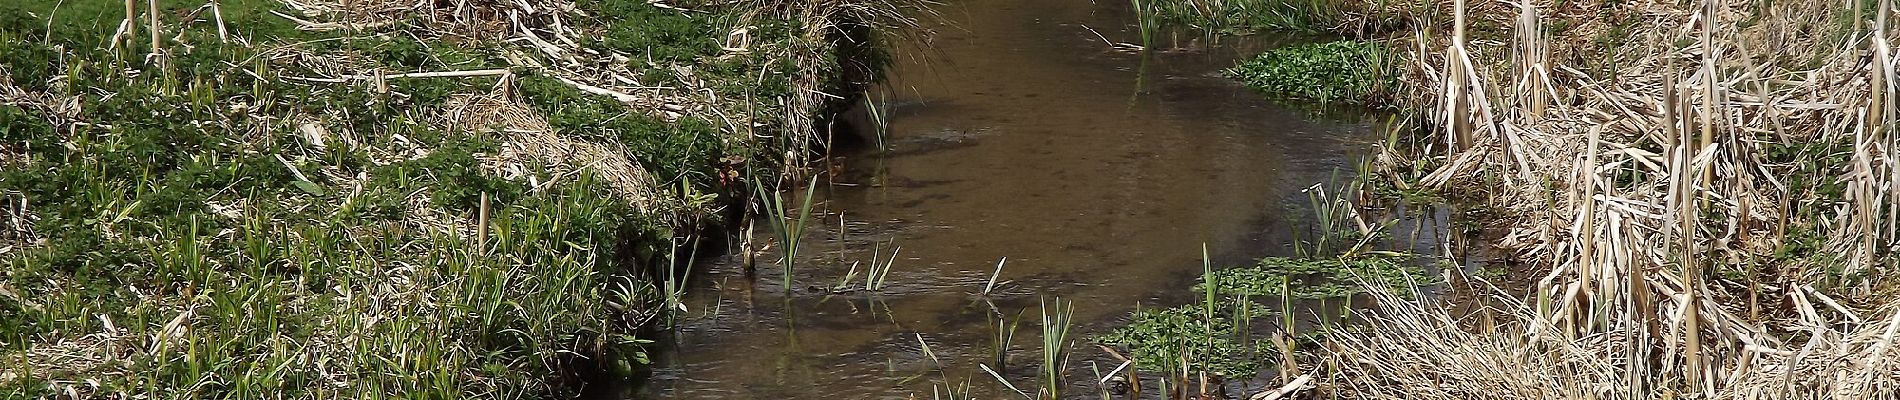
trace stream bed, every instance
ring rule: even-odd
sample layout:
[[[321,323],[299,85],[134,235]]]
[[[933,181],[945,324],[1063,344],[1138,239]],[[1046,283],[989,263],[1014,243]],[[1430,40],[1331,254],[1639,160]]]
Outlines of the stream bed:
[[[1305,219],[1308,186],[1349,176],[1376,136],[1371,118],[1349,111],[1322,112],[1302,104],[1273,102],[1218,74],[1241,58],[1296,39],[1259,36],[1219,38],[1166,34],[1146,52],[1120,49],[1105,41],[1140,42],[1128,3],[1081,0],[961,0],[938,6],[943,18],[931,43],[899,43],[889,81],[869,95],[886,112],[887,135],[834,153],[813,197],[813,216],[800,247],[792,294],[781,287],[776,245],[757,257],[757,278],[748,278],[739,254],[700,260],[678,328],[653,346],[655,371],[630,397],[734,399],[931,398],[931,386],[943,377],[973,382],[984,399],[1005,395],[978,364],[997,366],[992,338],[998,316],[1023,318],[1001,373],[1033,392],[1040,303],[1057,298],[1074,303],[1075,358],[1069,364],[1080,395],[1094,393],[1090,362],[1105,372],[1116,365],[1086,339],[1119,325],[1136,307],[1174,306],[1191,301],[1190,287],[1201,274],[1203,245],[1216,265],[1236,265],[1264,256],[1291,254],[1292,227]],[[830,290],[857,262],[860,280],[873,255],[888,257],[899,247],[887,285],[877,292]],[[1007,258],[993,293],[980,295],[1000,260]],[[876,130],[860,117],[855,130],[871,136]],[[761,243],[773,234],[761,220],[756,236]]]

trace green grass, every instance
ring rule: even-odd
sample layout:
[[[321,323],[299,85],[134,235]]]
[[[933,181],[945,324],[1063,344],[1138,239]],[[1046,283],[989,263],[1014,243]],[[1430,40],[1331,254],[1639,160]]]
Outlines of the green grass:
[[[726,137],[713,123],[697,117],[687,116],[672,122],[636,112],[610,98],[588,94],[550,78],[536,75],[522,78],[521,91],[525,100],[544,115],[557,134],[603,142],[612,141],[625,145],[631,158],[665,181],[687,181],[696,187],[711,188],[716,182],[718,160],[731,151],[741,151],[725,145]]]
[[[0,306],[10,317],[0,321],[0,355],[11,360],[0,372],[0,397],[43,397],[68,388],[102,396],[201,397],[519,397],[562,393],[553,376],[580,365],[579,353],[603,360],[638,359],[638,340],[624,334],[646,309],[615,309],[608,304],[644,305],[649,287],[614,290],[605,282],[630,273],[612,260],[619,243],[653,231],[651,218],[605,192],[586,174],[535,192],[521,180],[501,178],[479,167],[478,155],[497,151],[494,140],[465,132],[444,132],[419,120],[434,107],[356,88],[289,85],[270,78],[292,72],[263,65],[263,80],[241,72],[257,66],[224,63],[253,55],[248,48],[205,43],[177,54],[168,68],[128,77],[110,63],[111,55],[76,42],[34,41],[32,29],[13,26],[0,36],[5,68],[22,88],[75,98],[88,106],[69,118],[86,124],[53,124],[48,110],[24,106],[0,107],[7,147],[28,155],[23,163],[0,171],[0,195],[31,203],[33,237],[3,255]],[[315,148],[288,134],[285,124],[253,115],[342,114],[333,129],[356,128],[364,147]],[[482,193],[491,197],[490,240],[479,243],[467,230],[440,230],[417,221],[440,221],[466,227]],[[397,134],[434,145],[425,157],[392,159],[371,149],[394,148]],[[56,73],[67,82],[44,85]]]
[[[1325,32],[1342,19],[1345,11],[1338,2],[1318,0],[1147,0],[1132,3],[1144,31],[1163,24],[1185,26],[1216,34],[1244,33],[1268,30],[1310,32]]]
[[[82,396],[166,398],[487,398],[558,397],[574,393],[569,377],[633,368],[646,360],[635,328],[654,320],[680,284],[667,280],[665,293],[638,267],[674,251],[675,209],[641,210],[587,167],[505,157],[513,140],[504,133],[442,125],[451,97],[489,93],[499,81],[496,77],[391,79],[385,92],[365,83],[310,83],[287,78],[327,76],[274,49],[350,60],[351,67],[403,72],[508,68],[509,44],[437,37],[407,24],[361,32],[306,32],[268,11],[286,11],[277,1],[221,1],[227,25],[240,40],[222,44],[207,16],[189,24],[166,20],[163,63],[147,63],[148,38],[116,51],[105,48],[125,11],[120,1],[72,0],[0,4],[0,82],[47,101],[0,106],[0,197],[28,228],[0,231],[0,398],[50,397],[73,389]],[[515,92],[565,140],[623,145],[629,158],[659,178],[662,195],[697,199],[722,192],[722,167],[732,157],[783,154],[693,115],[668,122],[522,68]],[[756,56],[713,59],[733,13],[684,13],[629,1],[581,2],[600,20],[569,23],[615,23],[597,45],[656,57],[644,72],[694,65],[716,90],[758,95],[760,122],[786,111],[766,99],[788,92],[788,65]],[[329,132],[321,147],[300,130],[306,120]],[[163,15],[174,20],[199,4],[167,3]],[[759,40],[791,40],[781,20]],[[489,165],[515,162],[517,174]],[[65,100],[82,107],[47,107]],[[146,38],[142,19],[133,37]]]

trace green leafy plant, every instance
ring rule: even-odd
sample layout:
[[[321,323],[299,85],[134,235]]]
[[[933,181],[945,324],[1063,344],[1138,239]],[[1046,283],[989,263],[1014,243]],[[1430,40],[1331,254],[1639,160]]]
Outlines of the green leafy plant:
[[[1070,355],[1069,344],[1069,334],[1072,327],[1074,307],[1072,303],[1063,302],[1059,297],[1050,302],[1043,303],[1041,311],[1042,343],[1042,355],[1039,375],[1041,383],[1040,398],[1053,400],[1062,398],[1061,393],[1067,383],[1066,372]]]
[[[783,288],[788,295],[793,292],[794,268],[801,238],[811,213],[813,196],[816,190],[817,179],[809,181],[804,191],[803,201],[797,205],[795,210],[792,205],[788,204],[780,191],[767,189],[763,183],[755,183],[755,189],[760,199],[766,203],[762,205],[766,210],[768,219],[781,247],[780,261],[783,272],[782,279]]]
[[[1399,293],[1409,293],[1411,285],[1425,286],[1437,283],[1443,279],[1385,257],[1361,256],[1348,259],[1318,259],[1271,257],[1261,259],[1255,265],[1214,271],[1209,278],[1194,286],[1195,291],[1207,291],[1210,285],[1219,293],[1240,294],[1257,297],[1278,297],[1284,295],[1299,299],[1315,299],[1342,298],[1366,291],[1357,281],[1384,285]]]
[[[1138,367],[1149,371],[1182,374],[1178,367],[1185,362],[1188,366],[1188,373],[1206,372],[1220,377],[1239,378],[1252,377],[1265,359],[1259,352],[1264,342],[1241,342],[1238,323],[1224,314],[1209,318],[1204,308],[1197,305],[1170,308],[1137,310],[1129,323],[1094,339],[1100,343],[1127,349]],[[1251,318],[1267,315],[1265,307],[1250,307],[1253,314],[1245,316]]]
[[[1379,43],[1363,41],[1334,41],[1321,43],[1296,45],[1271,50],[1224,71],[1227,75],[1272,96],[1333,102],[1340,102],[1379,105],[1388,103],[1391,92],[1397,85],[1397,76],[1389,50]]]

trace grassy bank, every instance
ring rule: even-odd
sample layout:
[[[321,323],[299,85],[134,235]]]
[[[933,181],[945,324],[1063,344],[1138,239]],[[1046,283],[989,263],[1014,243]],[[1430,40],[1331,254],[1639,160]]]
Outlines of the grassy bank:
[[[1532,283],[1500,292],[1476,277],[1457,282],[1475,290],[1469,295],[1418,302],[1387,293],[1355,326],[1329,336],[1303,383],[1337,396],[1372,398],[1464,398],[1500,395],[1525,398],[1887,398],[1900,383],[1900,366],[1886,361],[1900,317],[1893,312],[1896,288],[1894,173],[1895,32],[1892,2],[1774,3],[1719,1],[1681,3],[1495,2],[1428,2],[1382,15],[1406,15],[1399,35],[1362,37],[1348,28],[1338,33],[1378,41],[1401,55],[1392,102],[1412,114],[1422,133],[1415,142],[1388,142],[1370,174],[1402,190],[1429,190],[1485,208],[1499,230],[1493,240]],[[1388,3],[1344,2],[1350,7],[1386,7]]]
[[[840,24],[867,27],[896,12],[862,3],[811,4],[762,1],[699,6],[615,0],[519,3],[217,1],[201,4],[85,0],[0,6],[0,283],[0,397],[201,398],[371,398],[558,397],[576,393],[582,375],[627,370],[645,361],[636,331],[664,314],[676,242],[748,200],[751,179],[770,186],[812,146],[828,94],[874,77],[877,66],[838,54],[875,45],[832,34]]]

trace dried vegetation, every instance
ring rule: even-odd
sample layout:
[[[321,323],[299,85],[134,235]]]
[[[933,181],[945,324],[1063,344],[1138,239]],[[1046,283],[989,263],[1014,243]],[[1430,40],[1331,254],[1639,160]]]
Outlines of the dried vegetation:
[[[1355,334],[1335,336],[1328,366],[1338,373],[1327,387],[1355,398],[1893,398],[1900,385],[1900,366],[1888,361],[1900,321],[1894,305],[1900,164],[1895,158],[1895,82],[1893,2],[1748,2],[1738,1],[1579,3],[1462,1],[1433,3],[1449,19],[1423,23],[1411,42],[1415,67],[1407,76],[1415,109],[1427,110],[1433,138],[1410,155],[1387,148],[1381,173],[1401,183],[1438,189],[1486,187],[1466,194],[1500,211],[1508,227],[1500,242],[1515,258],[1541,272],[1524,302],[1500,293],[1487,311],[1456,314],[1386,296],[1380,313]]]

